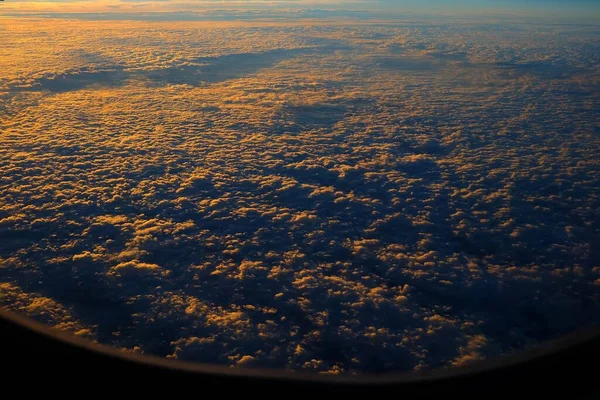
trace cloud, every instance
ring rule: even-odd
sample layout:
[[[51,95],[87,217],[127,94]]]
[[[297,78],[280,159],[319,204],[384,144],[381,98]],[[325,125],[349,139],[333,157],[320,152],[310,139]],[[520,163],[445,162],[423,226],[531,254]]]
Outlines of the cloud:
[[[276,16],[270,20],[229,23],[11,20],[11,30],[0,30],[0,113],[3,149],[0,154],[0,304],[52,325],[127,350],[192,361],[215,362],[236,367],[274,367],[327,373],[420,370],[458,365],[521,349],[599,320],[600,253],[593,245],[598,227],[600,165],[597,160],[598,59],[588,26],[483,24],[480,20],[449,25],[432,19],[398,23],[348,20],[284,21]]]
[[[156,264],[145,263],[136,261],[129,261],[127,262],[119,263],[111,269],[111,272],[120,275],[130,275],[149,274],[156,273],[162,269]]]

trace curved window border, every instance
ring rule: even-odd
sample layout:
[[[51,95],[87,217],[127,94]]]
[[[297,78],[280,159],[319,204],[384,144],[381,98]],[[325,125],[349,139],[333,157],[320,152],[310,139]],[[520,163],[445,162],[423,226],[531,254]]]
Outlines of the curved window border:
[[[280,387],[311,390],[326,387],[344,391],[361,389],[376,390],[392,387],[421,396],[452,394],[476,395],[480,398],[509,391],[518,396],[520,390],[533,390],[536,394],[547,393],[556,396],[557,390],[569,392],[561,398],[599,398],[600,389],[598,385],[597,364],[600,359],[600,325],[570,333],[554,340],[544,342],[530,349],[481,361],[465,366],[434,370],[420,373],[412,372],[387,373],[379,375],[362,375],[346,374],[334,375],[255,368],[234,368],[226,366],[181,361],[131,353],[77,337],[67,332],[48,327],[31,319],[0,308],[0,335],[3,364],[10,366],[27,365],[36,369],[40,368],[40,374],[68,377],[83,375],[93,378],[99,370],[116,376],[144,376],[148,379],[165,379],[165,383],[171,381],[215,383],[223,385],[242,383],[248,387]],[[488,393],[475,393],[476,388],[487,389]]]

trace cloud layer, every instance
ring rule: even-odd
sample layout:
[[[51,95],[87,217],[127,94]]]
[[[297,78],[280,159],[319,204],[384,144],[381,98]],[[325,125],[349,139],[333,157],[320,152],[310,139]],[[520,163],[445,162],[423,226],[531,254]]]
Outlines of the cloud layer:
[[[328,373],[415,370],[456,365],[524,348],[600,320],[600,176],[599,38],[583,26],[354,22],[187,23],[16,21],[0,29],[0,136],[0,303],[57,327],[127,350],[181,359],[239,366],[263,366]]]

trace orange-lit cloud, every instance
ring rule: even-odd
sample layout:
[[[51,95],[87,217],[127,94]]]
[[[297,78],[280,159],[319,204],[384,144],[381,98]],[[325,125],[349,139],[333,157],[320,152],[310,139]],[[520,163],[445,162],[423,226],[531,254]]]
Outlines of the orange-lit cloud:
[[[18,20],[2,20],[0,56],[0,304],[56,326],[120,348],[186,360],[221,363],[237,367],[266,366],[331,373],[422,369],[458,365],[522,348],[599,319],[600,255],[595,247],[600,203],[598,43],[589,27],[521,24],[441,23],[434,21],[226,21],[189,22]]]

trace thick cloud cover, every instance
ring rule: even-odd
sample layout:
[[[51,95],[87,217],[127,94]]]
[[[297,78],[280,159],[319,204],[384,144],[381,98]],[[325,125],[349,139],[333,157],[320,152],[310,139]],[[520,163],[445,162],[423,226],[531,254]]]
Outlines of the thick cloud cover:
[[[263,366],[334,373],[422,369],[457,365],[530,346],[600,320],[600,90],[600,40],[591,28],[568,25],[491,24],[424,22],[304,22],[192,23],[13,21],[0,27],[0,304],[49,324],[127,350],[181,359],[241,366]]]

